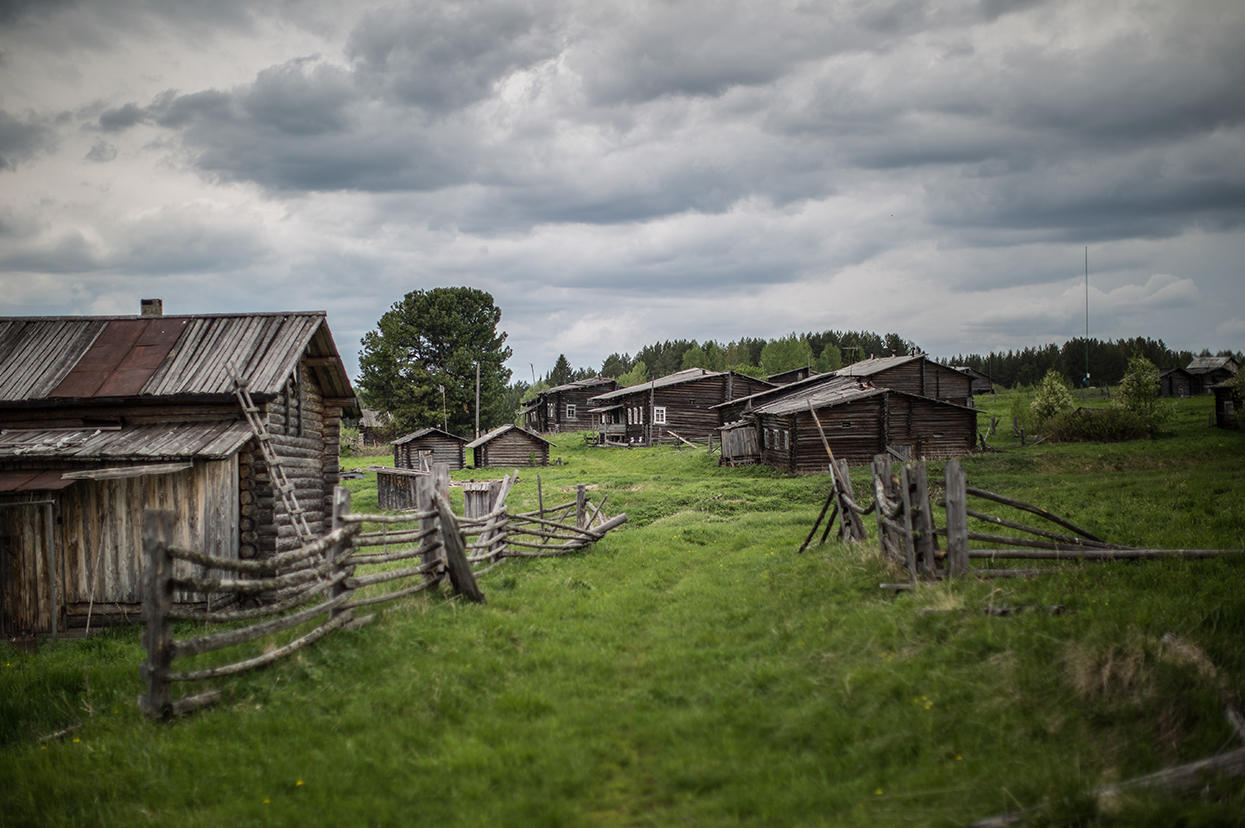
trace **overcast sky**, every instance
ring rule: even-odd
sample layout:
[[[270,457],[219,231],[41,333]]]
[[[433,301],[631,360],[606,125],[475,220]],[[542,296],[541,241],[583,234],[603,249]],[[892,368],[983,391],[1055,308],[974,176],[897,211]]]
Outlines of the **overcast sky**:
[[[1062,341],[1085,332],[1085,250],[1088,245],[1090,334],[1102,338],[1150,335],[1178,348],[1245,349],[1245,2],[1133,2],[676,0],[388,3],[226,0],[0,0],[0,315],[136,313],[141,297],[162,297],[166,313],[323,309],[352,374],[361,335],[406,291],[465,284],[491,292],[502,311],[516,379],[547,372],[560,352],[579,368],[664,338],[730,339],[829,329],[893,330],[937,356]]]

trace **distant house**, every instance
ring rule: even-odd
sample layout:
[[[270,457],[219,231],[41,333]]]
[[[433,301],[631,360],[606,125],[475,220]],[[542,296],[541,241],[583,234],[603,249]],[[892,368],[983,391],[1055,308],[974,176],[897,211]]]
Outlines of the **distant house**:
[[[1241,424],[1241,409],[1245,404],[1233,380],[1226,380],[1213,386],[1211,390],[1215,398],[1215,424],[1222,428],[1238,428]]]
[[[969,366],[953,366],[955,370],[970,377],[971,380],[970,391],[972,395],[983,394],[989,394],[996,393],[991,379],[985,374]]]
[[[361,410],[361,414],[358,427],[363,445],[368,446],[374,446],[381,445],[385,442],[381,432],[389,423],[389,414],[365,408]]]
[[[1166,397],[1188,397],[1197,393],[1200,386],[1199,378],[1184,368],[1176,367],[1161,372],[1159,376],[1159,395]]]
[[[429,466],[442,462],[451,470],[458,470],[465,467],[465,446],[469,443],[466,439],[434,427],[428,427],[403,436],[392,442],[394,449],[394,467],[402,469],[420,469],[424,467],[420,457],[426,458]]]
[[[341,418],[358,415],[357,401],[322,312],[163,316],[145,300],[143,316],[32,318],[0,318],[0,633],[43,632],[128,618],[138,618],[142,597],[142,513],[148,507],[174,511],[175,543],[225,558],[262,558],[300,545],[299,522],[279,495],[255,434],[234,391],[234,369],[243,380],[311,535],[327,531],[338,467]]]
[[[1195,357],[1187,367],[1188,372],[1196,377],[1199,384],[1196,393],[1211,393],[1214,385],[1233,378],[1239,370],[1240,366],[1235,359],[1229,356],[1213,357]]]
[[[868,463],[872,457],[889,449],[906,456],[931,459],[963,455],[974,450],[977,412],[973,408],[872,385],[862,378],[842,377],[758,401],[736,422],[724,425],[722,462],[731,464],[762,463],[791,472],[825,472],[828,460],[822,437],[823,433],[835,457],[856,464]],[[751,428],[752,437],[743,439]]]
[[[691,368],[645,383],[598,395],[591,401],[593,413],[601,415],[600,442],[630,445],[651,445],[665,441],[706,439],[716,432],[720,418],[712,406],[774,387],[768,382],[731,371],[714,372],[701,368]]]
[[[871,358],[854,363],[834,372],[838,376],[868,379],[874,385],[906,393],[945,401],[964,406],[972,407],[972,378],[953,368],[936,363],[923,354]]]
[[[522,411],[526,428],[537,433],[557,433],[569,431],[595,430],[600,424],[599,416],[589,413],[588,400],[596,395],[617,389],[618,385],[615,379],[597,376],[543,390],[533,398],[525,401]]]
[[[493,430],[465,446],[473,450],[473,467],[498,466],[510,467],[519,466],[544,466],[549,464],[551,443],[539,435],[513,424],[507,424]]]

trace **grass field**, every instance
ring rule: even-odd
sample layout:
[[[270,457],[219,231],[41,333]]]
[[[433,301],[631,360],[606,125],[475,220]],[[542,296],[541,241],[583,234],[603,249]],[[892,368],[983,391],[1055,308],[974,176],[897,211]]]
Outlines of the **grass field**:
[[[539,470],[546,501],[571,499],[579,482],[629,522],[577,557],[509,562],[480,580],[488,603],[472,606],[432,594],[397,603],[368,627],[329,638],[283,664],[231,682],[225,703],[181,721],[155,724],[138,714],[140,630],[118,629],[88,640],[46,642],[34,654],[0,643],[0,824],[53,824],[950,825],[1045,802],[1038,824],[1241,825],[1245,783],[1221,778],[1188,795],[1144,795],[1096,803],[1087,790],[1241,746],[1224,719],[1221,695],[1245,688],[1245,559],[1061,565],[1058,572],[1029,580],[962,580],[895,595],[877,586],[892,579],[872,546],[829,545],[796,555],[826,492],[825,476],[789,477],[763,468],[723,469],[702,448],[589,449],[578,434],[556,438],[561,465]],[[1245,435],[1207,427],[1209,398],[1180,401],[1169,435],[1134,443],[1019,446],[1003,425],[989,452],[965,459],[970,483],[1044,506],[1115,542],[1158,547],[1245,547]],[[1160,642],[1169,631],[1200,647],[1219,670],[1215,679],[1169,653]],[[537,470],[523,470],[511,506],[535,507]],[[375,509],[375,478],[350,482],[356,510]],[[991,411],[1007,421],[1008,400],[981,398],[983,429]],[[501,477],[501,469],[455,472],[455,479]],[[1005,617],[988,614],[990,607],[1030,608]],[[75,725],[73,733],[45,742],[39,737]],[[866,470],[853,478],[865,503]]]

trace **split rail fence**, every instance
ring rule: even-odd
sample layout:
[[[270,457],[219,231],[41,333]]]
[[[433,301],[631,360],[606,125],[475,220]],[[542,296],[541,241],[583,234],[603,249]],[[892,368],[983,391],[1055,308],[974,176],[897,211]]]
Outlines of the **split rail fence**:
[[[518,473],[466,494],[467,515],[454,515],[448,496],[449,478],[446,466],[436,465],[432,473],[416,480],[415,508],[399,514],[352,514],[348,490],[335,489],[331,532],[308,544],[263,560],[229,560],[173,544],[174,514],[150,509],[144,513],[143,540],[146,563],[143,610],[147,658],[140,670],[145,686],[139,707],[152,718],[180,715],[218,701],[222,691],[219,686],[174,698],[173,686],[202,683],[267,666],[338,630],[362,626],[375,617],[355,612],[449,583],[455,594],[480,603],[486,599],[476,580],[509,558],[548,557],[571,554],[599,540],[628,519],[624,513],[606,520],[601,511],[605,499],[593,506],[581,484],[575,500],[545,509],[543,504],[535,511],[512,514],[504,506]],[[232,649],[232,661],[175,668],[173,663]],[[175,622],[224,627],[194,636],[174,639]],[[271,650],[240,657],[236,651],[264,638]],[[294,637],[275,647],[277,635],[298,629]]]

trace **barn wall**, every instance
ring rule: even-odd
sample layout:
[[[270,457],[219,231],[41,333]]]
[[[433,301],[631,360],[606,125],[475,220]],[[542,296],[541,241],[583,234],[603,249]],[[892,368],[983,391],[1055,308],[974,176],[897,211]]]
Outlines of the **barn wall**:
[[[176,514],[174,542],[229,559],[239,556],[237,462],[235,458],[220,461],[196,461],[193,468],[175,473],[99,481],[84,480],[49,496],[55,499],[53,537],[56,561],[58,627],[72,626],[90,610],[97,623],[126,611],[135,619],[142,600],[142,514],[144,509],[168,509]],[[52,625],[42,507],[0,508],[0,623],[9,631],[49,632]]]
[[[511,430],[476,448],[476,466],[538,466],[549,465],[549,447],[546,443],[536,440],[521,432]]]
[[[882,438],[883,410],[882,397],[878,396],[841,405],[819,409],[817,415],[836,459],[846,459],[851,465],[866,464],[885,447]],[[828,460],[817,424],[807,412],[799,412],[797,416],[793,442],[796,452],[795,471],[803,473],[827,472]]]
[[[432,464],[445,463],[451,471],[461,469],[465,466],[465,443],[434,433],[419,439],[395,446],[395,467],[413,469],[419,468],[418,456],[421,451],[432,451]]]
[[[887,445],[906,445],[912,447],[915,457],[930,459],[961,456],[973,450],[976,433],[976,412],[924,399],[912,398],[894,394],[888,396],[888,425]]]

